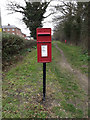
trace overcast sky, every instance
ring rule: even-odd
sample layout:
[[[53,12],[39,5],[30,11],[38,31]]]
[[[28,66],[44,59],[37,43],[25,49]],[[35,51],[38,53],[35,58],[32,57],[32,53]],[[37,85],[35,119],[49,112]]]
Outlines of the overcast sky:
[[[10,1],[15,1],[20,4],[24,5],[24,0],[0,0],[1,15],[2,26],[3,25],[7,25],[8,24],[15,25],[17,27],[21,29],[21,31],[27,35],[29,35],[29,31],[26,26],[22,21],[22,15],[20,13],[8,14],[10,12],[6,10],[6,4]],[[54,29],[53,28],[52,20],[52,16],[51,16],[47,18],[43,21],[45,22],[43,27],[50,28]],[[46,15],[48,15],[50,11],[48,8],[47,11]],[[53,1],[51,4],[55,4],[57,3]]]

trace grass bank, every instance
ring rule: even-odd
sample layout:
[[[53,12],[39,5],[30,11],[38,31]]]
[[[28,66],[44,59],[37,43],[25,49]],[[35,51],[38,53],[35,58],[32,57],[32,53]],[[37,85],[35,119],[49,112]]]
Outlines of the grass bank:
[[[51,63],[47,63],[47,74],[46,78],[47,80],[47,84],[46,91],[47,89],[46,96],[46,101],[42,103],[43,77],[43,73],[42,69],[43,65],[42,63],[37,63],[37,52],[35,48],[33,51],[26,55],[22,62],[18,62],[16,66],[9,70],[3,80],[3,98],[2,105],[3,103],[2,116],[4,118],[80,118],[87,117],[88,112],[87,109],[86,105],[87,103],[86,98],[87,96],[83,90],[81,89],[74,76],[73,76],[67,71],[61,68],[59,64],[61,55],[59,51],[52,45],[52,61]]]
[[[57,41],[57,45],[62,49],[69,63],[74,67],[81,70],[83,72],[81,73],[86,73],[88,76],[88,63],[90,60],[90,56],[88,56],[88,51],[82,51],[84,50],[80,48],[80,47],[67,44],[59,42],[60,41]]]
[[[24,55],[28,53],[26,52],[30,52],[32,47],[36,45],[36,41],[34,40],[26,40],[23,38],[19,36],[7,33],[4,33],[3,31],[2,36],[2,64],[3,70],[7,67],[15,63],[20,59],[22,60],[23,56]]]

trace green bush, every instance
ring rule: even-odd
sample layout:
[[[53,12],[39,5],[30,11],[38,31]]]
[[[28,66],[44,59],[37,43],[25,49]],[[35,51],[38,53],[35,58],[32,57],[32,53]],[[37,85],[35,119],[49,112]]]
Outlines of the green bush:
[[[36,45],[36,41],[30,41],[26,40],[23,38],[12,34],[4,33],[2,35],[2,60],[4,60],[5,61],[10,59],[13,55],[21,53],[20,52],[20,51],[26,48],[31,48],[31,47]]]
[[[24,40],[25,49],[26,48],[33,48],[31,47],[36,46],[36,41],[34,40]]]
[[[19,52],[20,50],[24,48],[24,39],[23,39],[20,37],[15,35],[4,33],[2,35],[2,57],[3,59],[7,59],[8,57],[13,55],[14,54],[20,53]]]

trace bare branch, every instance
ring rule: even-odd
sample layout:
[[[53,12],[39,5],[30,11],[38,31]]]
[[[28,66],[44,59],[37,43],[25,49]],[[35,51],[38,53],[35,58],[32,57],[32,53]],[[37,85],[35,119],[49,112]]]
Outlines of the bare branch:
[[[57,12],[52,12],[54,13],[51,13],[45,17],[43,18],[46,18],[56,13]]]
[[[8,8],[7,6],[7,10],[12,11],[10,14],[15,12],[19,12],[23,14],[24,14],[24,12],[25,8],[16,3],[10,2],[11,3],[7,4]]]

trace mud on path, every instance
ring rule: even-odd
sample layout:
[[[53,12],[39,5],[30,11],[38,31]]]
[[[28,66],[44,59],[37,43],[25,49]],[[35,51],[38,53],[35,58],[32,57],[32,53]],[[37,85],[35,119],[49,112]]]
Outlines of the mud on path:
[[[87,95],[88,93],[88,77],[83,74],[78,70],[74,68],[73,69],[69,63],[68,63],[63,51],[58,47],[56,43],[54,44],[56,48],[60,51],[61,57],[61,59],[59,63],[61,67],[71,72],[71,74],[72,74],[77,78],[79,83],[83,90],[84,89],[86,93]]]

